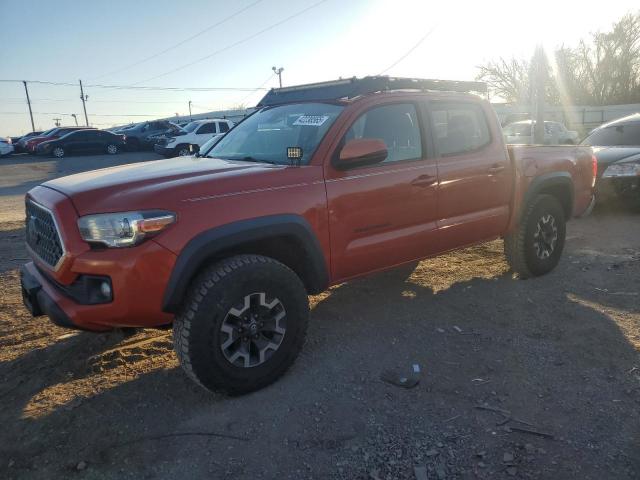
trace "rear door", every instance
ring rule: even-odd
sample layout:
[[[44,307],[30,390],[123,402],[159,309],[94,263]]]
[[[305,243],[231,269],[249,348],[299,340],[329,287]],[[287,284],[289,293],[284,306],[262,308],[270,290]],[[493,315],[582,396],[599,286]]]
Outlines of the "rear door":
[[[442,251],[498,236],[503,233],[508,223],[514,174],[501,135],[495,115],[483,103],[472,100],[430,101],[429,106],[438,166],[438,225]]]
[[[434,251],[437,214],[436,192],[437,188],[437,169],[435,159],[429,155],[430,148],[424,133],[422,108],[418,102],[397,100],[386,104],[378,103],[370,108],[362,107],[349,125],[342,130],[341,140],[333,154],[334,159],[344,144],[351,139],[366,138],[382,139],[390,152],[386,160],[379,164],[341,171],[330,163],[326,165],[325,176],[329,210],[332,273],[334,280],[342,280],[365,273],[400,264],[426,256]]]

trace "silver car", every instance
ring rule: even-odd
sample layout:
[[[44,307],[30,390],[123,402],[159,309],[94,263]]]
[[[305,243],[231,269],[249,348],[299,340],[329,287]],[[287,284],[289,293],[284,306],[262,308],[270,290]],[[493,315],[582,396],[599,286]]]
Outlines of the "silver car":
[[[533,128],[536,122],[531,120],[525,120],[512,123],[503,128],[503,132],[507,144],[533,144]],[[578,133],[567,129],[562,123],[553,121],[544,121],[545,128],[544,145],[571,144],[576,144],[578,140]]]

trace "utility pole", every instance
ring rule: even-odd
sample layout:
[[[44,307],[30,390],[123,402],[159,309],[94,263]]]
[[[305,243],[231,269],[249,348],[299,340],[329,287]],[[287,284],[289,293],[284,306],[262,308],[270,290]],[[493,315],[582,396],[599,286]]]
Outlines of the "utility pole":
[[[75,125],[78,126],[78,123],[77,116],[75,113],[70,115],[74,118],[75,122]]]
[[[33,116],[30,100],[28,89],[26,81],[23,81],[24,86],[28,105],[31,123],[32,127],[32,131],[35,131]]]
[[[55,126],[58,127],[60,127],[61,123],[60,124],[61,118],[53,118]]]
[[[189,109],[190,122],[191,120],[192,122],[192,115],[191,106],[192,102],[190,99],[188,103]]]
[[[283,67],[277,68],[274,65],[272,68],[273,72],[278,75],[279,79],[279,87],[282,88],[282,73],[284,69]]]
[[[84,95],[82,82],[83,81],[79,80],[80,89],[81,93],[80,97],[82,101],[85,119],[86,125],[88,128],[89,124],[86,109],[86,102],[88,98],[89,97]]]
[[[545,85],[547,78],[547,65],[544,51],[542,46],[538,46],[535,52],[533,62],[534,75],[533,79],[535,83],[535,118],[534,139],[534,144],[544,144],[545,129],[544,124],[545,94]]]

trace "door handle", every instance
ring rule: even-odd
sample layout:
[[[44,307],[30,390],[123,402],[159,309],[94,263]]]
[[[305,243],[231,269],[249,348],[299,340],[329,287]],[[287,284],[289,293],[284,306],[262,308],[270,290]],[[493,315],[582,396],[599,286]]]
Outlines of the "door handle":
[[[424,174],[419,176],[411,182],[412,187],[413,186],[422,187],[428,187],[434,185],[437,181],[437,177],[433,175]]]
[[[490,175],[496,174],[502,172],[505,168],[505,166],[503,165],[498,164],[494,164],[487,170]]]

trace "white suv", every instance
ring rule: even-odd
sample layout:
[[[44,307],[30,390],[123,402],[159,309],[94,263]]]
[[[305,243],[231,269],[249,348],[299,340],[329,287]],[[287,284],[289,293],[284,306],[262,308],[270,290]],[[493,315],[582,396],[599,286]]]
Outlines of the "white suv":
[[[163,155],[167,158],[177,156],[185,156],[190,154],[189,145],[195,145],[202,146],[204,143],[213,138],[224,134],[232,128],[234,124],[230,121],[225,119],[208,119],[206,120],[199,120],[191,122],[182,129],[184,132],[169,138],[164,142],[157,143],[154,147],[155,152]]]

